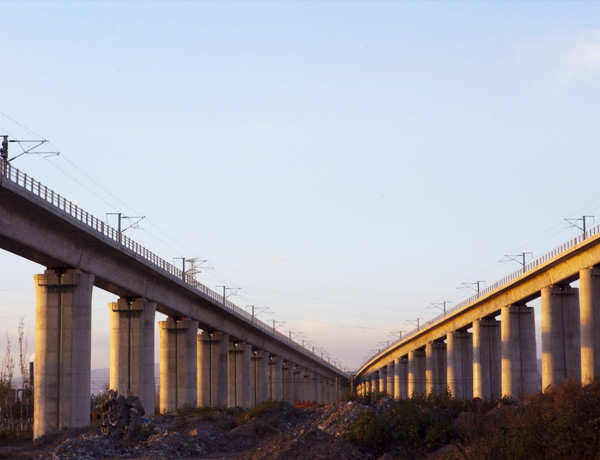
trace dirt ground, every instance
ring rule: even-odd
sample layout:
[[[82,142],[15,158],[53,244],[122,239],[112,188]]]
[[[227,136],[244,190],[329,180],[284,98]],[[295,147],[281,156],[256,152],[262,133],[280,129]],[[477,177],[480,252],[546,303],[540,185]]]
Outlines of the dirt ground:
[[[360,460],[372,458],[341,439],[348,426],[362,409],[360,402],[348,402],[316,408],[297,408],[284,403],[267,403],[252,410],[230,409],[223,411],[204,409],[189,409],[181,411],[177,414],[157,416],[145,421],[139,433],[133,438],[118,439],[114,436],[102,434],[99,424],[76,430],[65,430],[59,433],[46,436],[33,442],[29,440],[0,440],[0,459],[14,459],[37,458],[41,460],[67,460],[74,459],[91,460],[133,458],[138,459],[215,459],[220,458],[246,460],[273,459],[289,459],[312,460],[317,459]]]

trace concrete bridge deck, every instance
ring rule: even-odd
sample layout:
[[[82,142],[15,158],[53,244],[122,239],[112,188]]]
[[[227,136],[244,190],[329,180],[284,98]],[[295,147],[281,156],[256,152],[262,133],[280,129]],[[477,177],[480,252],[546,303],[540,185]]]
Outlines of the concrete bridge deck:
[[[0,248],[48,267],[44,274],[36,276],[37,311],[36,316],[36,409],[39,417],[46,406],[57,406],[37,425],[36,436],[63,426],[81,426],[88,408],[80,408],[78,421],[70,420],[67,396],[61,393],[70,385],[78,385],[80,402],[89,399],[89,383],[72,380],[72,375],[89,373],[90,340],[87,336],[91,327],[91,287],[96,286],[119,296],[119,302],[108,307],[111,315],[111,387],[117,386],[121,392],[131,390],[132,383],[154,389],[154,378],[144,360],[153,360],[154,311],[168,315],[168,320],[161,324],[161,410],[172,409],[182,404],[235,405],[251,405],[250,386],[260,380],[262,399],[320,399],[324,402],[340,395],[340,385],[348,378],[343,371],[251,315],[108,225],[0,159]],[[81,351],[84,363],[78,370],[67,369],[73,356]],[[49,381],[44,380],[51,369],[58,369]],[[251,367],[263,357],[264,365]],[[155,405],[148,394],[146,404]],[[76,347],[65,351],[62,346]]]

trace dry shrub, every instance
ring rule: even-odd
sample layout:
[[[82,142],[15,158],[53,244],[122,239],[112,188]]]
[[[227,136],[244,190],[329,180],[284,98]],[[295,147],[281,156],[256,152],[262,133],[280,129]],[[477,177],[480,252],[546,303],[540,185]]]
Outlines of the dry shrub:
[[[571,459],[600,459],[600,380],[584,386],[574,381],[566,381],[549,389],[544,393],[534,395],[521,402],[502,404],[485,414],[468,414],[459,421],[458,425],[466,446],[462,457],[472,460],[518,459],[554,459],[558,460]]]

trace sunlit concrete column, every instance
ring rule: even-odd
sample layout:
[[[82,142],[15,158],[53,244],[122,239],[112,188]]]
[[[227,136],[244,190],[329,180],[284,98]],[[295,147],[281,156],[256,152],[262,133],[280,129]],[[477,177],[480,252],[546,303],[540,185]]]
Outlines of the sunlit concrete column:
[[[251,380],[250,376],[251,370],[251,357],[252,351],[250,345],[243,342],[229,342],[228,369],[228,407],[235,407],[249,408],[251,404],[250,395]]]
[[[387,368],[383,367],[379,369],[378,374],[379,381],[378,384],[378,389],[379,393],[383,393],[382,394],[386,392],[387,384]]]
[[[191,406],[196,406],[197,400],[197,341],[198,321],[187,319],[177,319],[170,317],[165,321],[159,322],[160,332],[160,413],[170,412],[182,407]]]
[[[198,338],[198,362],[201,369],[198,375],[198,397],[200,401],[198,404],[205,407],[222,408],[227,407],[228,389],[228,358],[229,336],[221,332],[203,331]]]
[[[371,390],[374,395],[379,394],[381,391],[380,384],[379,371],[374,371],[376,372],[371,373]]]
[[[109,304],[110,333],[110,374],[109,387],[125,397],[130,393],[139,397],[145,412],[147,416],[154,415],[155,404],[154,365],[154,323],[157,304],[141,298],[121,298],[116,302]]]
[[[594,267],[592,268],[580,271],[580,284],[579,288],[580,304],[581,338],[581,374],[582,382],[587,383],[600,376],[600,267]]]
[[[535,331],[534,309],[525,305],[512,305],[501,308],[501,315],[502,385],[502,396],[514,397],[539,391],[538,384]]]
[[[426,389],[425,387],[426,369],[426,353],[424,349],[418,349],[408,353],[408,397],[411,397],[416,394],[424,394]]]
[[[283,362],[282,358],[277,356],[271,355],[269,362],[270,383],[271,383],[269,398],[274,401],[281,401],[283,397],[283,385],[282,368]]]
[[[263,350],[258,350],[252,353],[251,380],[251,397],[252,405],[254,406],[268,400],[268,385],[269,377],[268,364],[269,354]]]
[[[282,371],[283,385],[283,400],[293,405],[295,403],[294,398],[294,375],[295,367],[292,362],[286,361],[283,365]]]
[[[581,376],[581,352],[580,319],[578,290],[567,285],[554,285],[541,290],[542,310],[542,390],[567,378],[579,380]]]
[[[471,399],[473,396],[473,342],[472,333],[465,331],[455,331],[447,335],[447,378],[449,390],[454,398],[459,399]]]
[[[445,392],[447,387],[447,379],[446,374],[447,370],[446,345],[443,341],[436,341],[426,344],[426,394],[432,393],[441,394]]]
[[[34,390],[34,420],[33,435],[34,439],[65,427],[74,428],[88,425],[90,420],[91,326],[91,302],[94,276],[74,269],[48,269],[43,274],[34,276],[36,297],[36,318]]]
[[[402,357],[395,360],[394,365],[394,399],[407,399],[408,395],[408,357]]]
[[[365,396],[367,396],[372,393],[372,382],[371,375],[369,374],[365,374],[363,378],[365,379]]]
[[[492,318],[484,318],[473,322],[473,396],[483,399],[491,399],[501,396],[501,347],[500,322]]]
[[[387,381],[386,390],[387,394],[392,398],[396,397],[395,396],[394,390],[395,370],[395,365],[394,361],[390,361],[387,365],[387,373],[386,377]]]

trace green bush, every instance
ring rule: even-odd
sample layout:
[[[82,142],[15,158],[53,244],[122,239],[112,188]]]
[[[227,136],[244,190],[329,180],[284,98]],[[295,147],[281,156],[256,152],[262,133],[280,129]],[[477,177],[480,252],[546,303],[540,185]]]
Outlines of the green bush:
[[[459,440],[460,436],[456,428],[455,420],[458,414],[478,403],[452,400],[450,393],[441,395],[415,396],[409,400],[390,402],[387,408],[379,412],[373,407],[366,409],[351,426],[346,438],[350,442],[363,450],[379,455],[385,452],[392,452],[396,455],[403,456],[421,456],[427,452],[432,451],[448,443]]]

